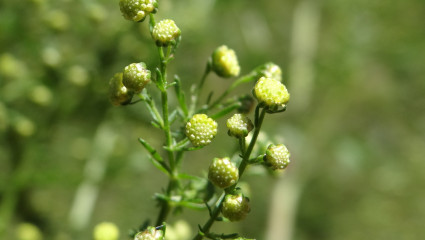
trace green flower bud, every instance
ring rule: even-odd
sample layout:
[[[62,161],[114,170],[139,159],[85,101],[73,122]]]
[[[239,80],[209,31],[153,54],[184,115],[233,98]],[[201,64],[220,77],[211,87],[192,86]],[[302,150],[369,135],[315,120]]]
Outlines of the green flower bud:
[[[168,19],[164,19],[159,22],[154,26],[152,34],[153,38],[158,46],[167,46],[171,44],[175,44],[176,40],[180,36],[181,32],[173,20]]]
[[[272,145],[269,145],[266,151],[266,154],[264,159],[267,165],[271,167],[274,170],[281,169],[285,169],[288,165],[290,162],[290,154],[288,150],[285,145],[281,144],[276,145],[270,144]]]
[[[240,71],[240,68],[237,57],[234,50],[228,48],[228,47],[224,45],[219,47],[213,52],[212,57],[212,70],[219,76],[225,78],[235,77],[239,75]]]
[[[274,109],[280,106],[284,106],[290,99],[290,95],[287,90],[285,86],[280,82],[272,78],[261,77],[257,82],[255,86],[253,91],[254,95],[259,102],[264,104],[268,107]]]
[[[265,68],[261,71],[261,75],[267,78],[272,78],[280,82],[282,81],[282,73],[281,68],[277,65],[273,63],[267,63],[266,65],[265,63]]]
[[[249,200],[249,199],[245,197],[241,194],[236,194],[238,195],[226,195],[221,211],[224,217],[228,218],[231,221],[238,221],[243,220],[250,211]]]
[[[151,78],[151,72],[147,69],[146,68],[146,64],[142,62],[140,63],[133,63],[125,67],[123,74],[123,84],[129,91],[133,91],[134,93],[138,93],[142,91],[143,88],[150,82]]]
[[[93,234],[94,240],[117,240],[119,236],[119,231],[117,227],[114,223],[107,222],[103,222],[95,226]]]
[[[120,0],[119,5],[120,5],[120,9],[125,19],[137,22],[139,22],[143,21],[146,17],[148,15],[151,13],[155,13],[157,10],[157,1],[155,0]]]
[[[195,114],[189,121],[186,125],[186,135],[195,147],[208,145],[217,133],[217,122],[210,118],[204,114]]]
[[[109,83],[109,98],[113,105],[123,105],[127,104],[131,101],[132,97],[132,95],[123,84],[122,81],[123,74],[121,73],[116,73]]]
[[[134,240],[164,240],[164,231],[160,229],[156,229],[155,227],[150,226],[143,232],[139,232],[139,233],[135,235]]]
[[[235,164],[231,162],[229,158],[225,157],[227,158],[215,158],[209,168],[208,177],[211,182],[215,185],[221,188],[225,188],[229,187],[233,185],[238,181],[239,177],[239,173],[238,169],[235,165]]]
[[[228,119],[226,124],[229,130],[228,133],[231,136],[238,138],[246,137],[251,130],[253,129],[253,125],[251,120],[246,116],[242,114],[235,114],[230,118]]]

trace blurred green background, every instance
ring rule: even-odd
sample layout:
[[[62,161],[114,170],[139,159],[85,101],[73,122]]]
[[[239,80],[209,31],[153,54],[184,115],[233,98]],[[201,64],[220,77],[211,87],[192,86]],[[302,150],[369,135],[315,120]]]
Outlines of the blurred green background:
[[[321,0],[254,1],[232,0],[160,0],[157,19],[173,18],[182,31],[182,42],[175,59],[170,66],[170,74],[179,73],[186,90],[201,77],[207,58],[218,45],[226,44],[237,52],[243,74],[263,63],[272,61],[281,66],[284,80],[292,96],[286,113],[266,117],[265,126],[269,139],[286,143],[292,154],[292,164],[281,178],[269,177],[254,169],[242,179],[250,184],[252,211],[243,223],[214,225],[215,231],[236,231],[248,237],[267,240],[342,239],[422,239],[425,234],[425,78],[425,2],[421,0]],[[136,138],[142,136],[159,147],[163,140],[161,133],[152,129],[146,108],[141,104],[124,107],[114,107],[109,103],[107,92],[109,79],[129,63],[143,61],[153,68],[158,60],[146,23],[135,24],[124,19],[119,11],[118,0],[30,0],[12,1],[0,0],[0,239],[17,239],[16,230],[20,223],[29,222],[38,226],[46,239],[91,239],[93,227],[101,221],[116,222],[121,232],[121,239],[126,239],[127,229],[138,227],[147,218],[155,219],[157,210],[151,196],[166,185],[166,178],[152,167]],[[188,153],[184,166],[186,171],[202,176],[213,157],[224,156],[233,150],[233,139],[228,137],[222,127],[216,141],[204,150]],[[196,224],[206,221],[207,213],[188,210],[170,220],[185,218],[196,232]],[[232,82],[211,76],[206,87],[221,93]],[[242,86],[237,92],[249,92],[252,86]]]

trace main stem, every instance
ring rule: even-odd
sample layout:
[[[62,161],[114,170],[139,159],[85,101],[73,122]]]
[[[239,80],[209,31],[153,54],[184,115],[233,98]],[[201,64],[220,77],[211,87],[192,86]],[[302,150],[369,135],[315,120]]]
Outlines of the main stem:
[[[257,139],[266,113],[266,109],[264,107],[261,111],[261,113],[258,113],[259,107],[257,107],[255,116],[255,120],[256,124],[253,136],[247,150],[243,153],[243,158],[241,163],[239,167],[239,179],[242,176],[247,166],[253,149]],[[209,220],[203,225],[202,230],[204,234],[208,233],[210,229],[219,215],[221,210],[225,195],[233,191],[236,186],[236,184],[224,190],[219,200],[218,199],[216,203],[215,207],[210,216]],[[192,240],[203,240],[203,234],[199,231],[198,234]],[[242,148],[241,151],[245,151]]]

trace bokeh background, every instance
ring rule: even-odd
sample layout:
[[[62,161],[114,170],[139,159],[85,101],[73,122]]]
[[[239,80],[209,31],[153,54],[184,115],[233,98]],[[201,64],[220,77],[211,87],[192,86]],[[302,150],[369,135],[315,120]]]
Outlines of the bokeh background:
[[[252,211],[245,221],[235,224],[216,224],[214,231],[239,232],[248,237],[269,240],[346,239],[422,239],[425,234],[425,16],[425,2],[421,0],[320,0],[271,0],[267,1],[219,0],[161,0],[157,19],[173,18],[182,31],[182,42],[175,59],[170,66],[171,75],[178,72],[186,90],[201,77],[207,58],[217,46],[225,44],[237,51],[243,74],[270,60],[281,66],[284,82],[292,95],[287,112],[266,118],[264,139],[286,143],[292,154],[292,164],[281,177],[271,177],[253,169],[242,179],[250,186]],[[134,24],[121,17],[117,0],[30,0],[12,1],[0,0],[0,239],[18,239],[16,233],[23,222],[36,225],[47,240],[91,239],[93,227],[103,221],[115,222],[121,231],[120,239],[127,239],[127,229],[138,227],[147,218],[155,219],[157,212],[152,195],[166,185],[166,179],[152,167],[137,139],[140,135],[159,146],[164,141],[160,132],[153,130],[145,107],[140,104],[124,107],[112,107],[107,96],[108,80],[129,63],[143,61],[153,68],[158,62],[155,49],[149,37],[147,24]],[[224,156],[233,150],[235,142],[222,131],[215,142],[203,150],[187,154],[184,167],[187,172],[203,176],[212,157]],[[206,212],[187,211],[172,218],[171,222],[184,217],[195,233],[197,224],[206,221]],[[232,82],[211,76],[206,84],[209,89],[220,93]],[[239,87],[238,92],[249,92],[252,85]]]

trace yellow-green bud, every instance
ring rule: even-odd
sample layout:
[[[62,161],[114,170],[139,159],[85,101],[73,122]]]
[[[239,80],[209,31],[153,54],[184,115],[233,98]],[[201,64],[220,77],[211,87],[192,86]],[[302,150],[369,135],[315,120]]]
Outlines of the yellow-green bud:
[[[219,76],[225,78],[235,77],[239,75],[240,71],[240,68],[237,57],[234,50],[230,49],[226,46],[222,45],[215,50],[212,55],[212,70]]]
[[[148,15],[151,13],[155,13],[157,10],[157,1],[155,0],[120,0],[119,5],[120,5],[120,9],[125,19],[131,20],[132,21],[139,22],[143,21],[146,17]]]
[[[238,221],[243,220],[250,211],[249,200],[249,199],[245,197],[241,194],[236,194],[238,195],[226,195],[225,199],[223,203],[222,210],[221,210],[224,217],[228,218],[231,221]]]
[[[217,123],[211,118],[204,114],[195,114],[189,121],[186,125],[186,135],[195,147],[208,145],[217,133]]]
[[[290,95],[287,90],[285,86],[280,82],[272,78],[261,77],[257,82],[255,86],[253,91],[254,95],[259,102],[264,104],[268,107],[273,109],[278,107],[283,106],[289,101]]]
[[[146,64],[142,62],[140,63],[133,63],[125,67],[123,74],[123,85],[130,91],[134,91],[132,92],[137,93],[141,92],[144,87],[150,82],[151,78],[151,72],[146,68]]]
[[[163,230],[159,229],[155,229],[157,228],[150,226],[143,232],[139,232],[139,233],[135,235],[134,240],[164,240],[164,234]]]
[[[227,158],[214,158],[214,159],[209,168],[208,177],[211,182],[215,185],[223,189],[229,187],[233,185],[238,181],[239,177],[239,173],[238,169],[235,165],[235,164],[231,162],[229,158],[225,157]]]
[[[123,85],[122,80],[123,74],[121,73],[116,73],[109,83],[109,98],[113,105],[124,105],[130,102],[132,98],[132,93],[129,92],[127,88]]]
[[[102,222],[95,226],[93,234],[94,240],[117,240],[119,236],[119,232],[118,228],[114,223],[106,222]]]
[[[164,19],[159,22],[154,26],[152,34],[153,38],[157,45],[158,46],[167,46],[171,44],[175,44],[176,40],[180,36],[181,32],[173,20],[168,19]]]
[[[253,125],[251,120],[246,116],[242,114],[234,114],[232,117],[227,120],[226,124],[229,130],[228,133],[231,136],[238,138],[246,137],[251,130],[253,129]]]
[[[279,81],[280,83],[282,80],[282,73],[281,68],[277,65],[273,63],[267,63],[266,65],[265,63],[265,68],[261,71],[261,75],[267,78],[272,78]]]
[[[40,230],[37,226],[30,223],[22,223],[20,224],[19,224],[16,231],[16,235],[17,235],[15,239],[18,240],[42,240],[43,238],[42,232]]]
[[[274,170],[281,169],[285,169],[288,165],[290,162],[290,154],[288,150],[285,145],[281,144],[276,145],[270,144],[272,145],[269,145],[266,151],[265,160],[266,164],[272,168]]]

